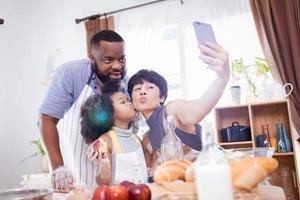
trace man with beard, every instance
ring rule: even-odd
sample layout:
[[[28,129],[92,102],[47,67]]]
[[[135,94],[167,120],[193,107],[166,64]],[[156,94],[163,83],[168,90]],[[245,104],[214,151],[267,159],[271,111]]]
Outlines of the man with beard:
[[[73,186],[74,181],[86,183],[88,185],[96,185],[94,177],[96,172],[94,167],[88,159],[86,154],[88,147],[83,140],[81,135],[80,118],[80,108],[87,98],[94,94],[99,94],[104,83],[109,80],[123,80],[126,72],[126,65],[124,41],[120,35],[113,31],[105,30],[95,34],[91,40],[92,51],[89,59],[78,60],[67,63],[59,67],[49,88],[45,98],[40,108],[40,116],[39,125],[41,133],[52,167],[52,183],[54,191],[63,192],[68,192]],[[127,83],[124,79],[124,89]]]

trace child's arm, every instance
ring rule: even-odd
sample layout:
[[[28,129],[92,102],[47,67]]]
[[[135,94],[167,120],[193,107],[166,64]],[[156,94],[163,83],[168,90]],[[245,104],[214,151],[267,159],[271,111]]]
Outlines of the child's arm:
[[[112,161],[112,154],[111,156],[112,148],[111,140],[108,135],[103,135],[91,145],[89,149],[88,157],[94,164],[97,168],[97,170],[96,181],[98,185],[110,185],[111,181],[112,171],[111,165]],[[97,144],[99,145],[94,145]]]

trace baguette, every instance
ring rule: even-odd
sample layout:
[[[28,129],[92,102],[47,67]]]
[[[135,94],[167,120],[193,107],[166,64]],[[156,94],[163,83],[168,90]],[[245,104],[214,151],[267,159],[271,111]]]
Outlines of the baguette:
[[[157,167],[157,168],[154,174],[154,182],[158,184],[162,184],[165,182],[170,182],[176,180],[185,180],[185,172],[187,168],[191,165],[191,162],[186,160],[170,160],[172,161],[168,161],[161,165]]]

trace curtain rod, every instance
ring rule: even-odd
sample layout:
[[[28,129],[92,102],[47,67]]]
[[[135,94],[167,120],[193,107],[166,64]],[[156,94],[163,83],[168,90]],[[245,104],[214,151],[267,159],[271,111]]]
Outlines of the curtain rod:
[[[85,17],[80,19],[76,18],[75,20],[76,24],[80,24],[78,23],[89,20],[93,20],[99,18],[103,16],[111,15],[116,13],[125,11],[141,7],[157,3],[166,1],[170,1],[168,0],[157,0],[153,1],[137,5],[130,7],[125,8],[113,11],[106,13],[101,14],[97,14]],[[183,0],[179,0],[181,4],[183,4]]]
[[[4,24],[4,19],[0,18],[0,25]]]

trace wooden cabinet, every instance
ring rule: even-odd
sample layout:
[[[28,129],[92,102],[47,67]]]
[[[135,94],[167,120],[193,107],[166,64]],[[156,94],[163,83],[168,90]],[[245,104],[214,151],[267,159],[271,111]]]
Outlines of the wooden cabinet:
[[[291,122],[290,105],[288,100],[284,100],[280,101],[273,101],[257,103],[235,105],[218,107],[215,108],[215,127],[217,135],[216,137],[219,145],[226,149],[239,148],[253,148],[257,146],[256,141],[256,136],[262,133],[261,125],[268,124],[270,136],[277,137],[276,124],[278,123],[282,123],[286,130],[287,134],[293,145],[293,152],[279,153],[275,151],[274,156],[279,162],[279,167],[275,172],[270,175],[271,183],[287,189],[289,193],[294,193],[295,199],[299,199],[299,157],[299,145],[295,138],[295,131]],[[233,122],[239,122],[240,125],[249,126],[251,130],[251,141],[231,142],[222,142],[221,130],[231,126]],[[290,179],[290,182],[285,182]]]

